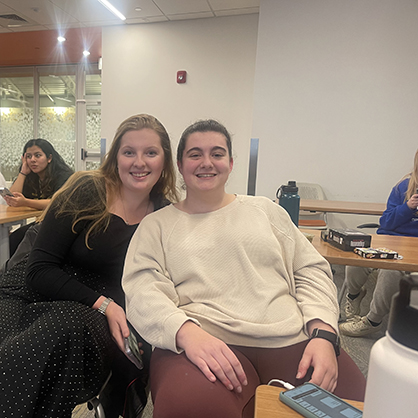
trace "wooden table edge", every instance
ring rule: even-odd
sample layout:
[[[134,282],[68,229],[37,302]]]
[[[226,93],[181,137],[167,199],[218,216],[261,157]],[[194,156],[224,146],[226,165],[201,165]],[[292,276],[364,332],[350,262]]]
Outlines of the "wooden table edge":
[[[24,220],[30,218],[36,218],[40,216],[43,212],[43,210],[34,209],[25,207],[21,207],[23,208],[15,208],[18,209],[22,209],[19,211],[17,210],[13,211],[9,209],[7,212],[3,210],[2,214],[7,213],[7,218],[0,219],[0,224],[6,224],[10,222],[12,222]]]

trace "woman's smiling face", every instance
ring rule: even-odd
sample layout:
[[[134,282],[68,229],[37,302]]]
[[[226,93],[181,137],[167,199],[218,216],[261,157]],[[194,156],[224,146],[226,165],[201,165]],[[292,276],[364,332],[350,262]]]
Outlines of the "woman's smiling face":
[[[162,147],[160,138],[154,130],[147,128],[139,130],[126,132],[122,137],[117,159],[119,176],[124,187],[133,191],[144,191],[148,194],[160,178],[164,165],[164,152]]]
[[[207,132],[193,132],[187,139],[183,155],[182,161],[177,163],[179,170],[182,175],[187,188],[188,192],[193,190],[197,191],[224,190],[225,184],[233,167],[233,160],[228,151],[225,136],[218,132],[209,131]]]

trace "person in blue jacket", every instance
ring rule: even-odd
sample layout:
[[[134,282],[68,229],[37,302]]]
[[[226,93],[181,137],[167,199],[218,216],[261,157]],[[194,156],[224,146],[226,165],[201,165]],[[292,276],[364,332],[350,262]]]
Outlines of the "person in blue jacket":
[[[405,273],[401,271],[384,270],[347,266],[346,273],[348,292],[346,296],[346,303],[345,308],[346,322],[339,324],[340,333],[351,336],[362,336],[381,331],[383,318],[389,313],[392,297],[399,289],[399,282]],[[379,221],[380,226],[376,233],[388,235],[398,235],[418,237],[418,150],[415,155],[413,170],[394,186],[387,201],[387,207]],[[377,275],[377,281],[368,313],[364,316],[360,316],[360,304],[366,293],[364,286],[370,275]]]
[[[380,219],[380,226],[377,232],[378,234],[393,235],[400,235],[418,237],[418,196],[417,189],[418,185],[417,178],[418,174],[415,172],[402,180],[396,185],[393,188],[387,202],[387,207]],[[417,166],[418,162],[418,150],[415,158]]]

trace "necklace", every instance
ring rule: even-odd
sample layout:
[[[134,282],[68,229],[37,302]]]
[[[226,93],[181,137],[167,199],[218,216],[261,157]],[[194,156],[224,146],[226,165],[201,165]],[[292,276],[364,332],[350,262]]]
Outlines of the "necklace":
[[[127,215],[124,203],[124,201],[122,198],[122,203],[125,217],[124,220],[127,226],[128,225],[135,225],[136,223],[132,223],[128,221]],[[142,220],[147,214],[150,206],[151,201],[149,200],[145,209],[145,211],[143,215],[140,219]],[[136,222],[138,223],[140,222]]]

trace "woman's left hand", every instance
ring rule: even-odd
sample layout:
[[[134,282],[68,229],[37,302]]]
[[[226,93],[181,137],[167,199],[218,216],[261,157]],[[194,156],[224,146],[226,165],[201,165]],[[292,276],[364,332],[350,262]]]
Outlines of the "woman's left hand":
[[[313,368],[313,373],[310,382],[314,383],[331,392],[335,390],[337,384],[338,374],[338,365],[336,356],[333,345],[327,340],[319,338],[315,338],[310,340],[305,349],[301,360],[299,364],[296,378],[301,379],[305,376],[310,366]]]
[[[13,192],[14,197],[9,196],[5,196],[4,198],[9,206],[16,207],[27,206],[26,201],[26,199],[22,193],[17,192]]]

